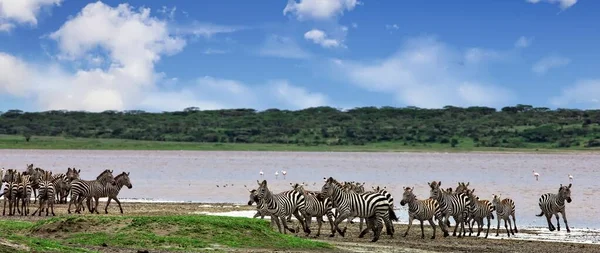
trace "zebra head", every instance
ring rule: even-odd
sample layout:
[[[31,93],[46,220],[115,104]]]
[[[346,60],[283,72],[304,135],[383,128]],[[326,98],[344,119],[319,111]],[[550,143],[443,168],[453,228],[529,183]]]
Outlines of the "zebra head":
[[[342,188],[340,184],[334,179],[331,177],[329,177],[326,181],[322,188],[321,192],[323,196],[328,197],[329,197],[333,196],[335,187],[336,188],[340,189]]]
[[[435,199],[439,201],[441,199],[442,195],[442,191],[440,188],[441,185],[441,181],[437,182],[436,181],[432,181],[431,183],[428,182],[429,187],[430,185],[430,198]]]
[[[7,173],[3,175],[2,179],[2,183],[6,182],[9,183],[7,182],[12,182],[13,180],[13,178],[15,170],[11,169],[9,169],[5,172]]]
[[[258,205],[259,200],[257,194],[257,190],[255,189],[249,190],[249,192],[250,192],[248,204],[250,207],[253,203],[257,203]]]
[[[402,200],[400,202],[401,206],[405,206],[408,203],[410,203],[417,199],[416,198],[415,194],[413,192],[413,188],[408,187],[404,187],[404,191]]]
[[[498,206],[500,204],[501,200],[500,196],[493,194],[492,205],[494,206]]]
[[[77,170],[74,168],[71,169],[69,166],[66,176],[69,181],[77,180],[75,179],[80,179],[80,170],[81,169]]]
[[[456,188],[455,192],[458,193],[464,193],[468,194],[469,189],[468,188],[469,184],[470,186],[470,182],[467,182],[466,184],[463,182],[458,182],[458,186]]]
[[[130,181],[129,174],[131,173],[127,172],[128,173],[123,172],[119,175],[118,175],[114,178],[115,184],[115,185],[120,186],[127,186],[129,190],[130,189],[132,188],[132,185]]]
[[[569,186],[563,186],[561,183],[559,190],[558,196],[563,199],[567,201],[567,203],[571,203],[572,199],[571,198],[571,192],[570,187],[571,189],[572,184],[567,185]]]
[[[270,196],[270,191],[268,188],[267,182],[268,181],[264,180],[261,182],[260,183],[257,179],[257,184],[258,182],[259,186],[257,190],[257,199],[259,200],[263,200],[266,198]]]
[[[116,183],[114,177],[112,173],[114,171],[106,169],[98,176],[96,180],[97,180],[103,184],[105,185],[110,184],[115,185]]]

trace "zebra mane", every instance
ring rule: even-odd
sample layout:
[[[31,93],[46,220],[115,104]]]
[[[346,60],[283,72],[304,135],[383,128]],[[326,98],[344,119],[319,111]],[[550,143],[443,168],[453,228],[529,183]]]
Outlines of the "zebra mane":
[[[120,178],[124,176],[128,176],[129,174],[130,173],[123,172],[122,173],[118,175],[114,178],[116,182],[119,178]]]
[[[103,176],[106,174],[114,172],[111,170],[107,169],[105,170],[101,173],[98,175],[96,179],[98,180]]]

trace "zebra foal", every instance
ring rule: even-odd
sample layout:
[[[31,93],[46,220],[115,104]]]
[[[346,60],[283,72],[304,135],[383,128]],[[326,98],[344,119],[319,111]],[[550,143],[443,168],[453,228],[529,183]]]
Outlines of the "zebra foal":
[[[315,238],[319,237],[322,226],[323,220],[323,216],[326,215],[329,221],[331,229],[331,233],[328,237],[332,237],[335,235],[335,231],[333,223],[334,218],[332,210],[333,206],[332,202],[329,198],[325,198],[321,200],[317,197],[318,193],[306,191],[301,184],[295,184],[294,187],[295,190],[301,193],[305,200],[305,204],[299,211],[304,217],[307,228],[310,228],[310,224],[312,221],[312,217],[315,217],[318,223],[318,230]]]
[[[424,221],[428,220],[433,230],[433,234],[431,239],[435,239],[436,235],[436,228],[435,224],[433,220],[435,217],[437,219],[440,227],[444,233],[444,237],[447,237],[449,235],[447,229],[444,225],[444,221],[442,213],[440,207],[439,202],[435,199],[430,198],[423,200],[418,200],[413,192],[413,188],[405,187],[402,200],[400,201],[400,205],[404,206],[408,204],[408,208],[409,222],[407,229],[403,236],[406,237],[412,225],[413,220],[416,219],[420,221],[421,233],[422,231],[421,239],[425,239],[424,230]]]
[[[499,236],[500,220],[504,220],[505,229],[506,229],[508,237],[510,237],[510,234],[514,235],[514,233],[518,233],[515,217],[515,204],[513,200],[509,198],[502,199],[495,194],[492,202],[496,209],[497,219],[497,223],[496,236]],[[514,224],[514,230],[510,218],[511,216]],[[508,222],[508,227],[507,225]],[[510,226],[510,231],[509,229]]]

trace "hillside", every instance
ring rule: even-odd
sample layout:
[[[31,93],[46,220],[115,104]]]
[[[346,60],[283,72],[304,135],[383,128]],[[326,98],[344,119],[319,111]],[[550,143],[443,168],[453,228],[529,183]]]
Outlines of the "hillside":
[[[553,110],[527,105],[506,106],[500,110],[487,107],[472,107],[464,108],[449,106],[439,109],[425,109],[413,107],[398,108],[390,107],[363,107],[344,111],[329,107],[318,107],[295,111],[272,109],[261,111],[250,109],[211,110],[205,111],[187,107],[184,111],[154,113],[139,111],[108,111],[96,113],[77,111],[24,112],[19,110],[10,110],[0,115],[0,135],[48,136],[180,142],[286,144],[299,145],[363,145],[377,143],[394,143],[405,146],[440,145],[449,147],[456,146],[522,148],[532,147],[559,148],[577,147],[584,148],[600,146],[600,110],[557,109]]]

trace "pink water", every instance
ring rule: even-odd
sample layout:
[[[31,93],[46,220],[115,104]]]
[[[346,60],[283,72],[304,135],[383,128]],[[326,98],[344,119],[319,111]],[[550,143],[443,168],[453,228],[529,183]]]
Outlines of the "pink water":
[[[568,173],[573,175],[572,197],[573,202],[567,205],[567,217],[571,226],[577,228],[600,228],[600,202],[598,197],[594,196],[600,185],[600,170],[596,169],[600,162],[600,153],[568,154],[436,153],[368,153],[296,152],[206,152],[184,151],[79,151],[39,150],[0,150],[0,167],[23,169],[28,162],[42,168],[62,172],[70,166],[81,170],[82,179],[94,179],[103,169],[113,169],[115,175],[123,171],[131,172],[132,189],[122,189],[120,197],[127,199],[146,199],[156,201],[224,202],[246,203],[248,195],[244,185],[255,189],[261,168],[273,192],[288,190],[291,182],[307,182],[310,190],[320,190],[324,177],[332,176],[341,181],[365,181],[368,188],[375,185],[387,186],[395,198],[398,208],[403,186],[415,187],[415,192],[419,198],[429,197],[428,181],[441,180],[443,187],[455,187],[458,181],[469,181],[480,198],[491,199],[491,194],[499,194],[503,197],[511,197],[517,204],[517,224],[521,226],[546,226],[545,218],[534,216],[539,213],[538,198],[542,193],[558,191],[559,184],[569,184]],[[533,168],[540,173],[539,181],[535,181],[532,172]],[[285,180],[281,174],[281,169],[288,172]],[[273,174],[280,170],[278,180]],[[398,212],[406,212],[401,207]]]

